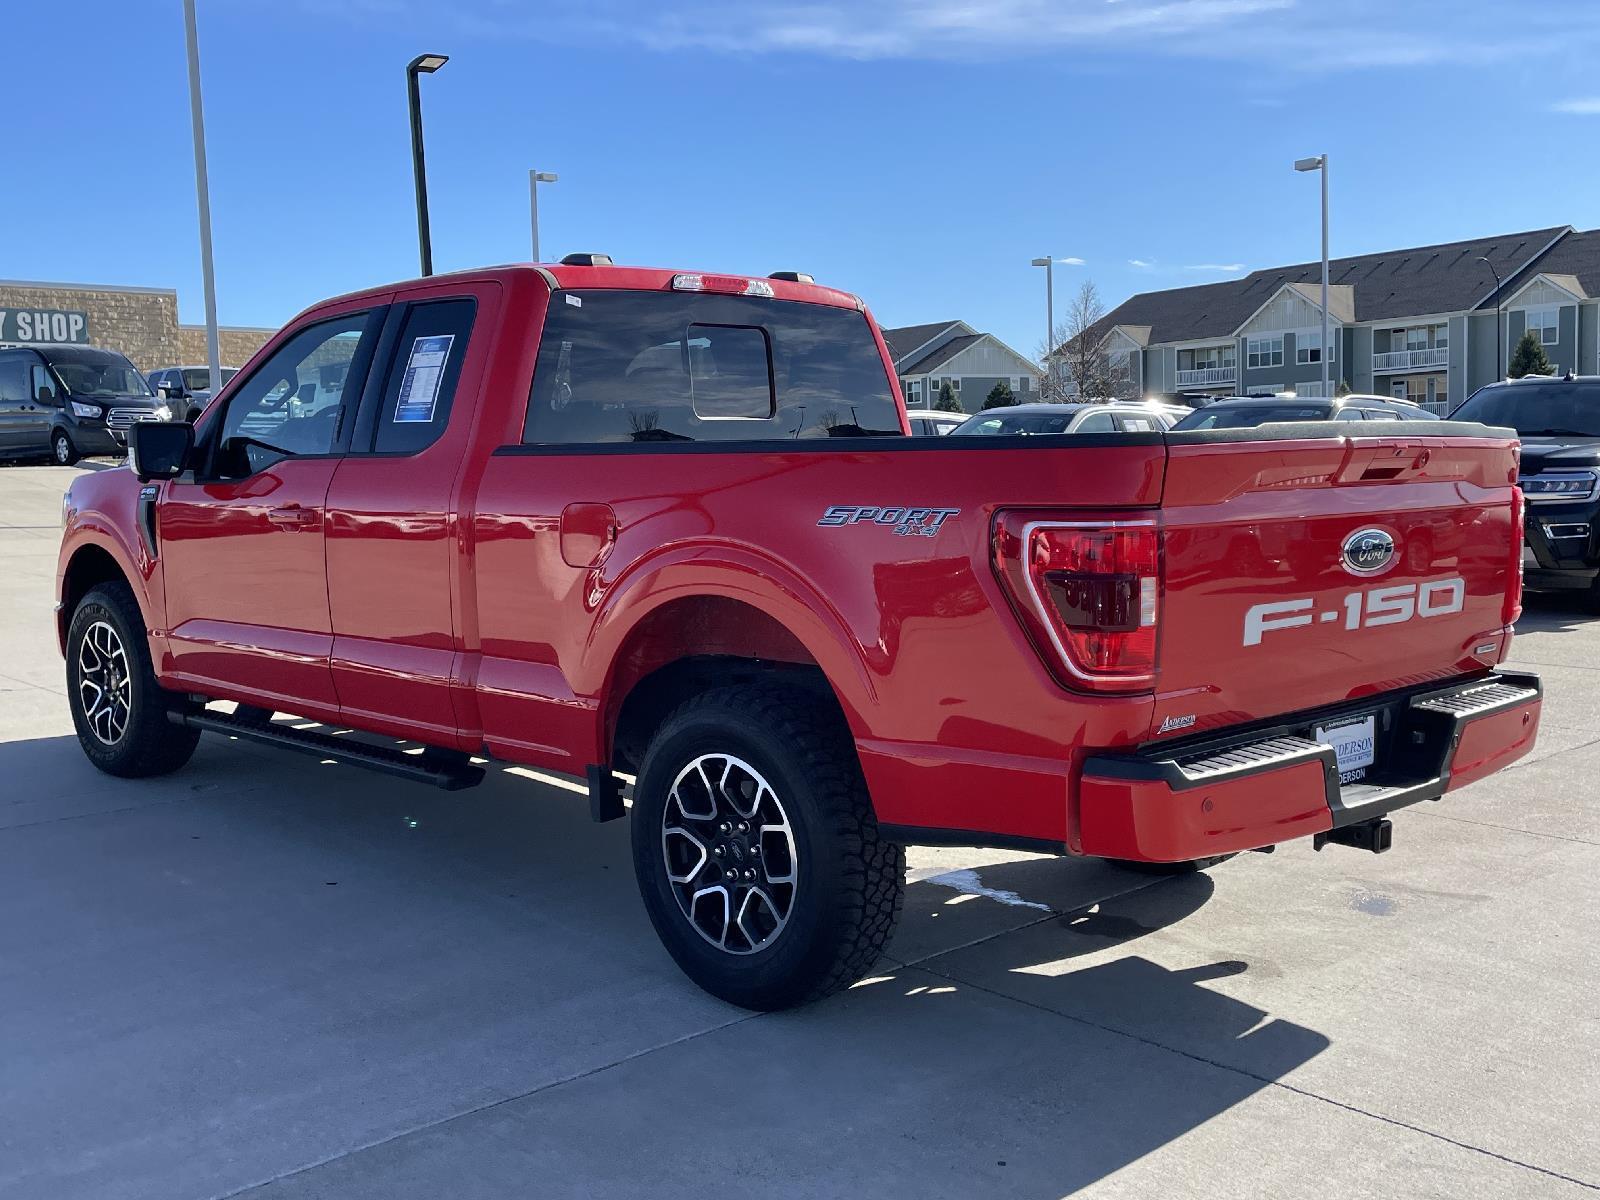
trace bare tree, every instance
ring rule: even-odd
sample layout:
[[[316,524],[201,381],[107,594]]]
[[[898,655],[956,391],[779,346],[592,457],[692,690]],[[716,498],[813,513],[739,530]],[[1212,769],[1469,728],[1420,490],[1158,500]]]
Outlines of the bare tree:
[[[1046,355],[1042,346],[1040,356],[1045,361],[1046,373],[1040,388],[1043,400],[1058,403],[1070,398],[1100,400],[1116,395],[1111,361],[1105,346],[1105,330],[1098,328],[1107,312],[1092,281],[1085,281],[1069,303],[1066,318],[1056,328],[1054,354]]]

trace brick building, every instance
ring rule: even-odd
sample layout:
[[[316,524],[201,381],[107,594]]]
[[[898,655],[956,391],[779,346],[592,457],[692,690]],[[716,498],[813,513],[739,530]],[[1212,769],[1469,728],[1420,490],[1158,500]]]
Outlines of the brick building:
[[[0,343],[29,343],[66,341],[118,350],[127,355],[143,372],[170,365],[204,364],[208,358],[204,325],[181,325],[177,318],[177,293],[172,289],[0,280]],[[272,329],[223,326],[219,330],[222,365],[239,367],[276,331]]]

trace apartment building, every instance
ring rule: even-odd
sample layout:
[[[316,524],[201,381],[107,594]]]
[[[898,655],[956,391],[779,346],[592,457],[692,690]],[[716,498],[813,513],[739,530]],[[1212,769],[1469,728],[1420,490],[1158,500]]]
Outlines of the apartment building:
[[[978,412],[992,388],[1001,381],[1007,382],[1019,401],[1034,400],[1040,380],[1040,367],[990,334],[980,333],[962,320],[882,329],[908,408],[930,408],[936,401],[944,382],[949,381],[956,397],[966,412]]]
[[[1409,398],[1442,413],[1503,374],[1513,348],[1526,330],[1536,330],[1556,370],[1600,374],[1600,230],[1584,232],[1565,226],[1331,260],[1328,308],[1330,387]],[[1115,371],[1143,393],[1195,391],[1232,395],[1292,391],[1307,396],[1320,394],[1322,369],[1321,263],[1312,263],[1255,271],[1238,280],[1135,295],[1105,317],[1095,330],[1104,338]]]

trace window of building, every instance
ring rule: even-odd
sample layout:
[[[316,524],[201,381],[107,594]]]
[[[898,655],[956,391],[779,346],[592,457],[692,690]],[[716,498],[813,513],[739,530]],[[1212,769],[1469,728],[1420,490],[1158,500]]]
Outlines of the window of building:
[[[1247,343],[1247,366],[1252,369],[1265,367],[1282,366],[1284,362],[1284,339],[1282,335],[1270,337],[1249,339]]]
[[[1296,337],[1296,361],[1300,365],[1316,364],[1322,362],[1321,347],[1321,329],[1299,332]],[[1338,336],[1335,331],[1330,331],[1331,335],[1330,362],[1336,358]]]
[[[474,300],[462,298],[413,305],[407,314],[388,373],[372,447],[378,453],[415,453],[434,443],[446,428],[465,357],[475,310]]]
[[[960,377],[951,377],[950,381],[953,391],[959,396],[961,389],[962,381]]]
[[[1296,395],[1303,398],[1312,397],[1320,397],[1324,395],[1322,382],[1318,381],[1297,383],[1295,387]],[[1302,358],[1300,361],[1305,362]]]
[[[922,380],[905,380],[904,385],[904,393],[907,405],[911,407],[921,407],[923,402]]]
[[[1556,345],[1559,339],[1558,322],[1558,309],[1554,307],[1545,307],[1526,311],[1526,328],[1537,334],[1544,345]]]
[[[900,427],[893,389],[864,316],[856,310],[732,295],[604,290],[563,292],[570,302],[551,304],[541,339],[523,441],[534,444],[724,441],[865,436],[899,433]]]

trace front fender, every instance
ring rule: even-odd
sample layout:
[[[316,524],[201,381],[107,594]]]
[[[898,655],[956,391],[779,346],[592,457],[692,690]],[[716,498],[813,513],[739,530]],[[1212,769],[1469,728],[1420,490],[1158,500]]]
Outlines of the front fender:
[[[56,607],[58,643],[64,654],[67,629],[72,615],[67,606],[71,574],[84,551],[92,548],[108,555],[131,588],[152,641],[152,652],[156,662],[161,660],[159,652],[163,647],[165,606],[157,560],[150,555],[137,535],[139,486],[130,473],[126,479],[133,487],[110,486],[91,489],[93,496],[78,497],[76,485],[66,501],[65,524],[56,573]],[[112,471],[98,477],[81,477],[78,483],[97,482]]]

